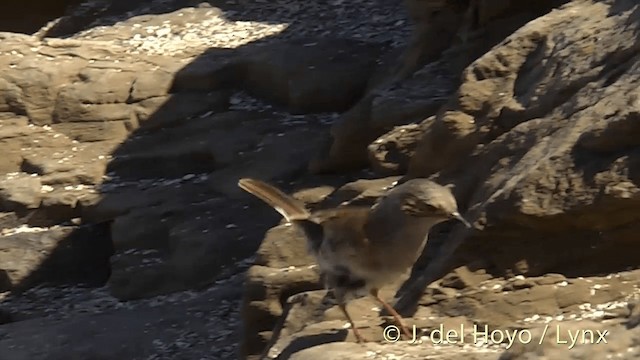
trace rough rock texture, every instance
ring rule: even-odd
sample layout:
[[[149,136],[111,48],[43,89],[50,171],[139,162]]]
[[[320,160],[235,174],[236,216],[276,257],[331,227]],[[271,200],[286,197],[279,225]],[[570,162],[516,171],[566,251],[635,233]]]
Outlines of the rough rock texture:
[[[638,263],[630,250],[634,245],[638,186],[637,121],[640,103],[637,93],[640,65],[637,3],[619,2],[572,3],[524,26],[493,50],[470,65],[463,74],[464,83],[427,129],[418,144],[409,167],[409,176],[437,176],[444,182],[454,182],[459,200],[465,205],[477,230],[466,234],[456,233],[453,238],[466,238],[463,252],[476,254],[490,271],[536,275],[551,271],[560,271],[573,276],[620,270]],[[564,247],[550,253],[560,240]]]
[[[226,37],[186,45],[197,33],[228,26],[250,33],[256,40],[282,31],[282,25],[243,26],[224,17],[221,9],[203,6],[183,9],[162,15],[133,17],[112,27],[93,27],[69,39],[44,38],[6,33],[2,34],[2,65],[0,107],[2,114],[0,141],[5,151],[0,166],[7,177],[0,182],[0,211],[26,216],[30,225],[48,226],[76,220],[85,223],[111,222],[110,233],[114,248],[109,285],[114,295],[123,299],[138,298],[203,285],[212,280],[217,270],[242,258],[256,248],[258,237],[238,244],[239,229],[254,228],[253,210],[226,200],[239,194],[236,184],[238,176],[259,176],[266,179],[286,178],[300,172],[317,145],[318,131],[335,117],[330,113],[297,118],[259,103],[233,89],[242,88],[280,104],[295,112],[338,110],[354,102],[361,93],[381,51],[389,45],[350,38],[348,32],[328,42],[309,37],[309,32],[288,36],[287,41],[265,41],[231,51],[215,48],[203,53],[209,45],[223,45],[230,49],[247,44],[247,37],[232,32]],[[29,262],[25,256],[21,271],[10,270],[11,282],[17,284],[38,262],[38,256]],[[183,35],[178,40],[167,35],[172,33]],[[258,206],[258,214],[269,212]]]
[[[433,232],[425,255],[413,273],[413,281],[400,289],[397,307],[427,336],[442,323],[445,328],[488,326],[490,330],[526,329],[539,341],[547,325],[546,342],[508,347],[494,339],[469,347],[459,344],[439,345],[425,353],[423,348],[405,346],[400,354],[390,345],[367,344],[365,351],[357,352],[351,345],[323,343],[355,340],[344,328],[345,320],[335,306],[323,299],[323,290],[311,292],[304,302],[293,304],[284,321],[274,322],[277,337],[267,342],[270,357],[280,359],[317,358],[329,352],[335,358],[420,358],[446,348],[441,358],[484,358],[481,348],[491,352],[494,359],[619,357],[634,358],[640,350],[636,341],[635,308],[639,295],[636,225],[638,221],[637,134],[640,51],[638,40],[640,10],[634,1],[574,1],[525,24],[463,70],[459,85],[443,104],[421,115],[436,114],[414,125],[385,124],[391,130],[374,141],[383,131],[370,131],[375,110],[352,107],[332,129],[333,146],[324,170],[334,170],[361,163],[363,154],[369,157],[372,167],[381,175],[408,173],[406,177],[431,177],[439,182],[453,184],[462,209],[475,226],[470,230],[445,224]],[[386,324],[379,316],[379,308],[368,298],[348,305],[363,334],[374,343],[384,344],[383,331]],[[571,350],[556,339],[566,339],[569,331],[590,332],[609,330],[608,343],[586,344]],[[281,284],[284,278],[275,271],[265,284]],[[443,64],[441,60],[430,63],[416,73],[427,72]],[[281,314],[286,299],[281,296],[275,309],[274,314]],[[251,344],[262,348],[269,331],[262,331],[262,338]],[[411,92],[425,100],[433,101],[433,94]],[[387,104],[384,113],[404,108]],[[387,298],[394,296],[396,286],[389,286]],[[453,57],[454,52],[446,52],[441,58]],[[463,346],[465,355],[453,350]],[[509,12],[512,22],[519,17]]]
[[[0,262],[2,266],[3,279],[0,283],[0,291],[28,289],[45,281],[67,284],[85,283],[95,286],[103,284],[109,278],[109,258],[113,253],[113,248],[108,235],[108,227],[103,224],[99,226],[76,228],[72,226],[58,226],[47,229],[43,228],[20,228],[12,234],[0,237]],[[28,229],[32,231],[19,231]]]
[[[367,164],[367,145],[396,126],[417,122],[436,113],[449,96],[453,94],[459,84],[459,73],[472,61],[524,24],[546,12],[553,7],[566,1],[545,0],[536,2],[476,0],[470,9],[468,5],[469,1],[444,0],[437,1],[405,0],[409,15],[415,23],[409,45],[398,62],[389,64],[396,70],[390,71],[391,77],[373,82],[369,92],[352,108],[343,114],[332,127],[330,136],[322,152],[308,165],[312,172],[330,172],[361,167]]]
[[[291,2],[274,4],[241,2],[198,3],[184,0],[104,1],[87,1],[29,35],[0,32],[0,149],[0,354],[1,359],[107,358],[118,359],[232,358],[237,347],[241,286],[248,259],[252,259],[264,232],[279,216],[239,190],[236,184],[240,176],[253,176],[286,184],[294,179],[317,185],[319,191],[301,194],[312,202],[353,176],[299,179],[337,111],[350,107],[363,93],[380,59],[403,43],[409,28],[400,3],[372,4],[365,0],[340,4]]]
[[[408,170],[409,162],[415,153],[417,141],[434,120],[436,117],[430,117],[417,124],[411,124],[398,126],[377,139],[368,146],[369,161],[372,168],[377,173],[383,175],[391,175],[404,174]]]
[[[0,337],[0,359],[231,359],[239,349],[240,358],[317,359],[426,359],[637,358],[640,291],[638,263],[638,128],[640,69],[639,5],[633,0],[517,1],[362,0],[319,2],[210,1],[201,3],[185,0],[95,1],[84,2],[30,35],[0,33]],[[372,203],[392,185],[411,177],[427,177],[453,185],[462,211],[475,225],[469,231],[453,224],[438,225],[415,269],[381,291],[384,298],[400,297],[396,305],[416,332],[416,343],[383,332],[391,322],[371,298],[348,304],[357,324],[370,342],[357,346],[340,312],[320,286],[317,271],[300,234],[281,222],[278,213],[236,188],[237,179],[246,175],[274,182],[314,208]],[[582,340],[607,330],[606,343],[569,345],[558,341],[578,332]],[[498,337],[508,331],[532,336],[530,344]],[[328,175],[306,174],[351,169],[369,164],[372,170]],[[490,331],[494,337],[473,341],[474,326]],[[435,341],[447,330],[456,330],[461,341]]]

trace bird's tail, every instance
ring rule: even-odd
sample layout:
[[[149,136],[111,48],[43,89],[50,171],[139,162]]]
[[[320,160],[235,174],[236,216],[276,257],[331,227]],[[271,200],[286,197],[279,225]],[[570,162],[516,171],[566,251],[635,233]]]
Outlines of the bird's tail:
[[[289,222],[296,220],[302,220],[307,219],[310,215],[309,211],[296,199],[286,194],[275,187],[260,180],[249,178],[243,178],[238,181],[238,186],[248,192],[259,198],[277,211]]]

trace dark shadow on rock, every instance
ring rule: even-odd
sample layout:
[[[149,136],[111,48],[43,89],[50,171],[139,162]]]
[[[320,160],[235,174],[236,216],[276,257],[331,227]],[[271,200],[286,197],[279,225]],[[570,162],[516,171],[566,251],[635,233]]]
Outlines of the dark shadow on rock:
[[[2,309],[0,309],[0,325],[11,323],[15,321],[15,320],[11,313],[8,312]],[[0,338],[1,340],[2,336],[0,333]]]
[[[610,8],[609,14],[617,14],[633,9],[638,3],[633,0],[614,0]],[[637,13],[640,12],[640,9],[636,7],[633,13],[628,17],[631,19],[637,18]]]
[[[321,334],[317,334],[300,337],[293,340],[276,358],[278,360],[285,360],[290,358],[294,354],[305,349],[324,344],[344,341],[348,333],[348,330],[336,330],[332,331],[327,331]]]
[[[65,224],[78,217],[83,225],[75,229],[70,225],[61,230],[54,249],[35,271],[20,283],[10,285],[13,289],[23,291],[41,282],[85,283],[97,286],[107,284],[119,299],[134,299],[207,286],[213,282],[221,270],[256,252],[265,231],[279,220],[277,213],[236,188],[237,178],[252,176],[275,182],[287,183],[306,174],[306,167],[320,139],[327,132],[327,124],[312,122],[293,126],[279,123],[278,109],[285,109],[298,114],[345,110],[360,98],[377,66],[377,60],[387,49],[386,44],[343,39],[288,38],[306,25],[299,22],[283,33],[233,49],[210,49],[179,70],[162,68],[133,76],[129,97],[122,106],[130,106],[132,118],[122,121],[129,134],[113,151],[106,169],[108,177],[97,187],[98,193],[64,206],[74,211],[67,213],[42,212],[28,221],[32,225]],[[230,109],[230,94],[236,90],[244,90],[274,103],[274,113]],[[127,16],[127,12],[148,2],[114,1],[108,7],[113,14]],[[273,14],[255,13],[256,18],[243,20],[276,21]],[[171,11],[193,2],[173,1],[166,10]],[[98,76],[92,73],[81,79],[86,82],[97,81]],[[48,36],[64,36],[55,32],[61,29],[54,26]],[[16,241],[33,235],[16,234]],[[80,26],[71,30],[75,33],[88,27]],[[94,13],[100,18],[107,13]],[[47,238],[55,235],[45,232]]]
[[[454,224],[448,223],[442,223],[433,228],[429,236],[429,239],[422,254],[413,266],[409,277],[400,287],[397,291],[395,298],[408,297],[415,293],[416,300],[406,304],[397,309],[398,313],[404,317],[410,317],[414,314],[418,307],[418,299],[424,291],[424,287],[421,292],[419,289],[428,285],[421,285],[424,281],[422,277],[426,268],[432,263],[441,257],[441,251],[446,242],[451,229]],[[438,279],[463,264],[459,263],[455,261],[445,263],[437,273],[434,280]],[[381,309],[380,314],[386,317],[390,315],[385,309]]]
[[[285,326],[290,313],[296,303],[304,303],[307,299],[307,291],[321,290],[319,286],[307,286],[307,287],[283,292],[280,301],[283,311],[273,326],[273,330],[270,338],[263,347],[262,358],[266,358],[272,348],[281,338],[281,333]],[[318,314],[324,313],[327,309],[336,304],[335,298],[331,292],[327,292],[323,297],[317,307],[313,309],[313,313]],[[294,353],[300,350],[295,350],[290,353]],[[346,339],[346,333],[344,337]]]
[[[26,0],[22,1],[7,1],[0,5],[0,31],[5,32],[12,32],[30,34],[35,32],[52,20],[64,15],[67,9],[80,3],[83,0],[62,0],[58,1],[42,0]]]
[[[497,233],[489,229],[473,234],[463,239],[453,233],[448,232],[450,225],[434,228],[424,253],[412,270],[411,276],[398,291],[396,309],[402,316],[411,317],[420,305],[429,305],[420,302],[427,286],[459,267],[466,266],[471,271],[478,270],[477,264],[482,264],[481,269],[495,277],[509,277],[519,274],[513,267],[518,262],[529,264],[526,275],[532,277],[555,273],[571,278],[598,276],[640,268],[640,263],[633,251],[619,251],[623,247],[635,241],[640,222],[635,211],[638,205],[636,200],[611,197],[602,193],[592,206],[601,208],[596,211],[587,206],[582,213],[568,213],[545,217],[544,222],[521,215],[512,210],[513,198],[493,201],[489,212],[500,214],[510,214],[503,224],[495,225],[501,232]],[[593,151],[592,134],[585,133],[571,153],[572,160],[585,182],[592,187],[596,187],[595,176],[610,170],[615,162],[621,159],[631,181],[638,187],[640,179],[640,151],[620,137],[602,136],[603,148]],[[567,229],[567,223],[599,224],[599,217],[607,217],[610,227],[601,231],[577,227],[573,230]],[[626,127],[623,132],[632,137],[638,132]],[[532,230],[538,228],[531,237],[526,237]],[[520,234],[518,240],[514,241],[514,234]],[[449,242],[451,237],[458,242],[453,244]],[[554,228],[566,229],[555,233]],[[613,151],[602,151],[610,146]]]
[[[638,200],[634,194],[624,194],[624,185],[620,194],[606,194],[602,179],[596,179],[603,174],[623,171],[633,186],[640,186],[640,132],[638,112],[629,106],[627,113],[617,112],[606,119],[597,119],[598,125],[583,132],[568,154],[569,160],[561,159],[572,166],[571,172],[578,174],[589,188],[602,189],[591,205],[580,205],[577,210],[552,216],[537,217],[520,214],[514,207],[518,199],[509,198],[492,201],[487,212],[504,218],[492,218],[493,225],[499,232],[487,228],[460,241],[453,256],[446,261],[441,259],[441,250],[448,247],[445,235],[432,235],[422,258],[413,270],[411,279],[399,290],[398,311],[407,316],[411,316],[427,286],[455,268],[481,261],[486,272],[497,277],[508,277],[519,274],[514,265],[519,261],[527,265],[526,276],[541,276],[547,273],[557,273],[569,278],[596,276],[638,268],[640,263],[630,252],[620,250],[635,241],[640,222],[637,214]],[[458,171],[456,176],[444,175],[446,179],[461,179],[455,181],[463,193],[460,197],[462,204],[485,201],[487,194],[477,193],[476,183],[485,179],[486,170],[496,161],[486,157],[482,159],[471,159],[445,172]],[[597,77],[607,86],[615,87],[615,82],[637,62],[640,49],[640,42],[637,36],[632,44],[608,57]],[[613,5],[612,12],[619,13],[636,8],[630,19],[638,18],[637,2],[620,0]],[[569,96],[567,108],[579,107]],[[573,94],[580,89],[572,89]]]
[[[386,50],[385,46],[354,40],[334,38],[324,39],[307,38],[278,42],[276,38],[288,36],[294,30],[287,30],[279,36],[257,41],[237,49],[232,53],[226,50],[212,49],[201,55],[187,67],[176,74],[172,91],[214,91],[221,88],[230,87],[243,90],[253,95],[285,108],[295,114],[319,112],[339,112],[348,110],[364,93],[372,74],[376,67],[376,61]]]
[[[57,12],[52,12],[55,16],[47,17],[47,21],[60,17],[59,21],[55,22],[40,35],[43,37],[52,37],[63,38],[71,36],[79,32],[90,29],[96,26],[110,26],[116,23],[137,15],[150,15],[168,13],[190,5],[196,5],[198,2],[185,0],[178,0],[158,2],[151,0],[120,0],[92,1],[70,0],[68,7],[56,7]],[[35,28],[31,27],[29,33],[39,30],[46,22]],[[47,2],[52,4],[55,2]]]
[[[9,289],[12,287],[11,280],[6,270],[0,270],[0,289]]]
[[[18,284],[10,284],[9,280],[4,281],[0,279],[0,283],[3,283],[9,287],[2,287],[3,292],[10,289],[15,295],[36,285],[45,284],[55,286],[75,286],[98,287],[103,285],[110,276],[110,258],[114,253],[110,233],[110,222],[77,227],[64,227],[51,231],[36,233],[20,233],[3,237],[0,242],[13,244],[6,244],[1,248],[38,247],[33,242],[44,243],[53,249],[39,265],[37,269],[33,271]],[[7,274],[3,271],[0,276],[6,278]]]

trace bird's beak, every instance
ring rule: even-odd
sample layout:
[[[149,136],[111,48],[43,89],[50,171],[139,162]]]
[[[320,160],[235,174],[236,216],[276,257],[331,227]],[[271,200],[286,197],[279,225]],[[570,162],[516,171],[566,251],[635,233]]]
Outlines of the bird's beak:
[[[456,211],[456,212],[451,213],[450,216],[453,219],[455,219],[463,223],[467,228],[471,228],[472,226],[465,218],[461,216],[459,212]]]

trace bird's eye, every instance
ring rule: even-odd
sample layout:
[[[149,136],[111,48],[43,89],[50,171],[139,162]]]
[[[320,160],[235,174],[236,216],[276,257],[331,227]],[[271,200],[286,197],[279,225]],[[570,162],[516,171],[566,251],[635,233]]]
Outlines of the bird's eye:
[[[439,209],[435,206],[431,204],[425,204],[424,203],[423,210],[430,212],[437,212],[438,210]]]

